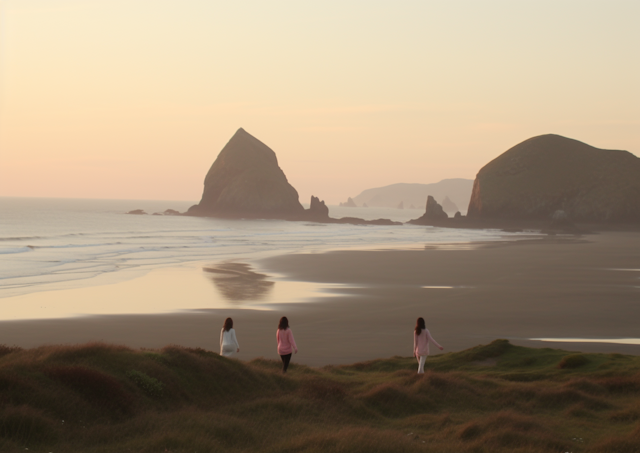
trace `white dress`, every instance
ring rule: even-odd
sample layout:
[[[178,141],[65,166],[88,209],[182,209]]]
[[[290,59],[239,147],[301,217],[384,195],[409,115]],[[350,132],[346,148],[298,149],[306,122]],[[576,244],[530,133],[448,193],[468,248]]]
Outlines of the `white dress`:
[[[228,357],[234,355],[239,348],[239,345],[236,336],[235,331],[232,327],[229,331],[225,331],[222,327],[220,338],[220,355]]]

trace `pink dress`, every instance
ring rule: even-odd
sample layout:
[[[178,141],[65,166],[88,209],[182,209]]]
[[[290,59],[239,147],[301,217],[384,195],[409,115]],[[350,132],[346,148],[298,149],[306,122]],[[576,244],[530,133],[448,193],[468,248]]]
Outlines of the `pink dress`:
[[[433,342],[438,348],[442,348],[435,340],[431,335],[428,329],[423,329],[419,336],[414,332],[414,354],[416,357],[429,355],[429,341]]]
[[[289,328],[283,330],[278,329],[277,333],[278,355],[284,355],[291,354],[294,349],[297,353],[297,346],[294,339],[291,329]]]

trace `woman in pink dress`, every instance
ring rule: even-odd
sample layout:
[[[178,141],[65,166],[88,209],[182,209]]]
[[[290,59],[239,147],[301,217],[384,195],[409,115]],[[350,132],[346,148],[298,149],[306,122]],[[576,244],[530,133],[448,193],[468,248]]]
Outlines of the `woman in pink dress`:
[[[443,351],[443,347],[437,343],[426,328],[424,319],[420,316],[417,320],[414,332],[414,341],[413,354],[416,358],[418,362],[418,374],[423,374],[426,358],[429,354],[429,342],[431,342]]]
[[[279,322],[277,333],[278,354],[279,354],[283,363],[283,373],[286,373],[288,367],[293,353],[297,353],[298,351],[291,329],[290,329],[287,317],[282,317]]]

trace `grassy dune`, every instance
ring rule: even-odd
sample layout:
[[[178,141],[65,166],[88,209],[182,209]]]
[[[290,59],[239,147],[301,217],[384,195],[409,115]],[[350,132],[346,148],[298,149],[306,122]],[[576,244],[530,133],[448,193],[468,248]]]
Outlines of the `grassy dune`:
[[[245,452],[549,452],[640,452],[640,357],[611,354],[577,354],[559,350],[519,348],[501,339],[488,345],[427,359],[426,375],[416,376],[414,359],[397,357],[346,366],[330,366],[318,369],[293,364],[287,377],[280,374],[278,361],[259,359],[246,363],[221,357],[210,351],[171,346],[158,350],[138,350],[100,343],[77,346],[50,346],[26,350],[0,346],[0,451],[59,452]]]

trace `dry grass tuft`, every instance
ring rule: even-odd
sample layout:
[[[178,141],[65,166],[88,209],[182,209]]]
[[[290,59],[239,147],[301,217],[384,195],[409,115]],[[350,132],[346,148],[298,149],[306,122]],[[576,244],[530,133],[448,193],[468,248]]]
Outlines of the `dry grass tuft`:
[[[3,357],[9,354],[22,351],[23,349],[16,346],[10,347],[4,344],[0,345],[0,357]]]
[[[102,372],[82,366],[51,366],[44,369],[44,374],[50,378],[63,384],[84,397],[92,404],[99,405],[108,410],[124,413],[130,412],[133,402],[133,398],[129,393],[125,391],[124,386],[115,378]]]
[[[28,442],[34,444],[40,444],[44,442],[53,442],[56,438],[56,423],[52,421],[49,417],[45,416],[42,411],[26,406],[9,406],[3,408],[0,412],[0,438],[5,439],[24,444]]]
[[[558,368],[563,369],[571,369],[581,367],[588,364],[589,360],[582,354],[572,354],[564,357],[558,364]]]
[[[637,428],[626,436],[622,437],[614,437],[612,436],[606,439],[602,440],[593,447],[589,452],[596,453],[640,453],[640,425]]]

